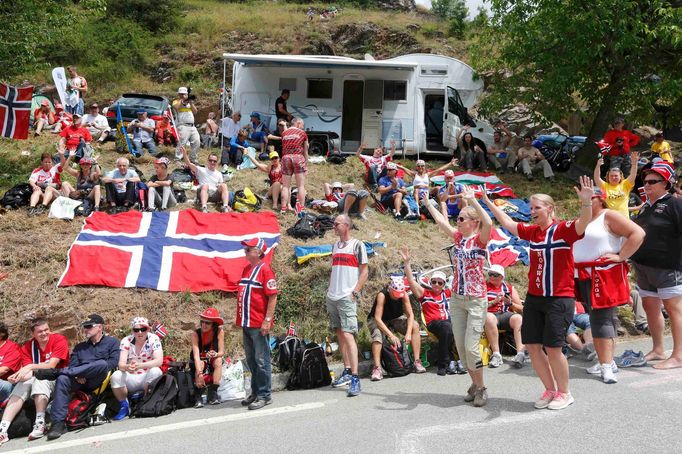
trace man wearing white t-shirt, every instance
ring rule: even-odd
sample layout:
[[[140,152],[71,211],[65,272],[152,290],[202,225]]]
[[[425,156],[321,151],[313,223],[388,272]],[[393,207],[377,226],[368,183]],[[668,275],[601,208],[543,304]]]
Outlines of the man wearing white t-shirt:
[[[99,143],[105,142],[110,130],[106,117],[99,112],[99,107],[97,103],[94,103],[90,105],[88,113],[83,116],[82,120],[82,124],[91,134],[93,138],[97,138]]]
[[[332,254],[332,268],[330,281],[326,298],[326,306],[331,322],[332,327],[336,332],[344,363],[344,369],[342,375],[331,385],[335,387],[348,386],[348,397],[360,395],[360,383],[358,375],[358,354],[355,336],[358,332],[357,309],[361,290],[368,278],[368,263],[366,247],[363,242],[352,238],[350,232],[352,225],[351,219],[343,214],[336,217],[334,224],[334,231],[340,240],[334,244]]]
[[[196,176],[199,184],[198,194],[202,212],[208,213],[207,202],[216,203],[222,201],[222,205],[221,212],[227,212],[231,211],[229,204],[229,192],[226,183],[223,182],[223,176],[221,172],[217,170],[218,158],[217,154],[212,152],[208,156],[206,167],[199,166],[191,162],[185,147],[181,145],[180,149],[185,163]]]

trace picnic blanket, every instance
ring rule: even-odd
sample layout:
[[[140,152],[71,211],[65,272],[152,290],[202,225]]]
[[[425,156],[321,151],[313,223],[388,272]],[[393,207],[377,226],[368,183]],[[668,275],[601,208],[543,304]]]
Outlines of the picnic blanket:
[[[500,199],[502,198],[492,201],[514,220],[522,222],[530,222],[530,205],[525,199]],[[494,217],[486,205],[482,204],[482,206],[488,213],[492,217]]]

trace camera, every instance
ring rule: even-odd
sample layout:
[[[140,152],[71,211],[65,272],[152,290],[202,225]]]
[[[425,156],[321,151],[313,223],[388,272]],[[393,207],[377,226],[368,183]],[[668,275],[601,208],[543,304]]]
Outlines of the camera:
[[[192,92],[192,88],[190,87],[188,87],[188,99],[191,100],[195,100],[197,99],[196,95],[193,95]]]

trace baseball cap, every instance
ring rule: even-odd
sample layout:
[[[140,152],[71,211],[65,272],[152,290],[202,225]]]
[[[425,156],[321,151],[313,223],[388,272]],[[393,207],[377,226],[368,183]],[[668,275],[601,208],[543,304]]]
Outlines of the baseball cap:
[[[50,103],[49,102],[47,99],[43,99],[40,104],[42,106],[49,106]]]
[[[388,287],[389,292],[393,298],[402,298],[405,294],[405,286],[402,277],[395,276],[391,278]]]
[[[78,113],[73,113],[71,114],[73,118],[82,118],[82,114]]]
[[[188,94],[188,90],[187,87],[179,87],[177,93],[180,94]]]
[[[250,117],[252,117],[256,118],[260,120],[261,118],[259,113],[254,111],[250,115]]]
[[[264,240],[260,238],[251,238],[253,239],[245,240],[241,241],[241,243],[244,247],[249,248],[256,248],[260,249],[264,254],[267,250],[267,246]]]
[[[148,319],[143,317],[136,317],[132,320],[131,324],[131,328],[133,328],[136,326],[143,326],[149,328],[150,328],[150,325]]]
[[[505,276],[505,272],[504,267],[498,264],[495,264],[490,266],[488,272],[491,273],[495,273],[499,274],[503,277]]]
[[[397,166],[396,164],[392,162],[388,162],[386,166],[386,169],[389,170],[397,170]]]
[[[438,279],[442,280],[443,282],[447,282],[447,278],[445,273],[441,271],[436,271],[431,274],[431,280]]]
[[[136,114],[139,115],[147,113],[146,110],[140,109],[136,111]]]
[[[447,178],[454,178],[455,175],[453,170],[446,170],[444,173],[444,177]]]
[[[277,158],[279,158],[279,154],[275,151],[271,151],[268,156],[270,160]]]
[[[675,176],[673,167],[665,161],[661,161],[654,163],[652,167],[643,171],[644,176],[648,173],[654,172],[658,174],[662,177],[668,182],[673,182]]]
[[[81,157],[78,163],[80,166],[87,165],[92,165],[93,163],[93,159],[89,157]]]
[[[97,314],[90,314],[87,320],[83,321],[81,324],[81,326],[93,325],[98,324],[103,325],[105,322],[102,316],[101,316]]]
[[[425,161],[421,159],[420,159],[416,161],[416,166],[425,166]]]
[[[170,163],[169,159],[165,157],[162,157],[157,159],[153,162],[156,164],[162,164],[168,167]]]
[[[334,188],[338,188],[343,189],[343,186],[341,182],[334,182],[332,185],[333,190]]]

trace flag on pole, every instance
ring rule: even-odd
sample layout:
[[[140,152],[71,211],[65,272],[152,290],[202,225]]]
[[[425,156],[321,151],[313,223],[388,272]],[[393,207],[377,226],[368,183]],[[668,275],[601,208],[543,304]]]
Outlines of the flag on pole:
[[[0,136],[15,139],[28,139],[28,133],[32,102],[33,86],[15,87],[9,85],[5,83],[0,83]]]

